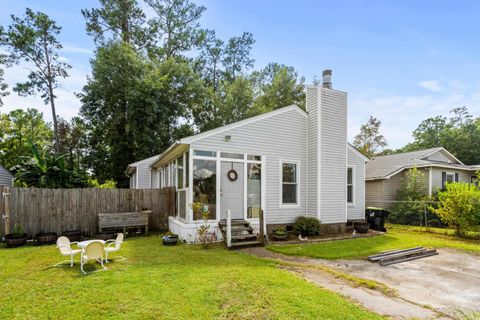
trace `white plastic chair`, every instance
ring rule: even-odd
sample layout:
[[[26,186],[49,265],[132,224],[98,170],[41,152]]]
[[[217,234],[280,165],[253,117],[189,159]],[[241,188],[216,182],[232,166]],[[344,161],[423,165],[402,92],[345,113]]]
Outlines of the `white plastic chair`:
[[[99,261],[104,271],[108,269],[103,265],[103,256],[104,248],[102,243],[100,242],[91,242],[91,243],[87,245],[87,246],[82,253],[81,258],[81,270],[84,274],[88,274],[84,271],[83,266],[90,260],[94,260]]]
[[[116,239],[107,240],[105,244],[106,244],[105,248],[106,256],[105,262],[109,262],[108,259],[108,254],[114,252],[118,252],[121,248],[121,246],[123,243],[124,236],[123,233],[118,233]],[[117,261],[125,260],[126,258],[122,256],[119,256],[120,259],[117,259]]]
[[[71,246],[72,244],[76,244],[79,242],[70,242],[70,241],[67,237],[63,236],[62,236],[57,239],[56,246],[59,250],[62,255],[65,256],[70,256],[70,260],[65,260],[55,265],[56,266],[57,266],[66,262],[70,262],[70,267],[74,266],[73,265],[73,259],[75,255],[79,254],[83,250],[79,249],[72,249]]]

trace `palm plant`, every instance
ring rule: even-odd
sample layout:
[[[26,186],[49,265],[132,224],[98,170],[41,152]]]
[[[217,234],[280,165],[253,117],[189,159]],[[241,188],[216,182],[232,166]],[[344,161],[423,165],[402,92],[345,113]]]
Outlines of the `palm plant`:
[[[86,184],[85,179],[74,171],[67,169],[65,163],[65,155],[60,155],[50,154],[46,152],[41,153],[36,145],[32,142],[30,142],[32,156],[24,156],[20,158],[21,163],[11,169],[15,173],[17,181],[29,187],[48,188],[63,188],[84,187]]]

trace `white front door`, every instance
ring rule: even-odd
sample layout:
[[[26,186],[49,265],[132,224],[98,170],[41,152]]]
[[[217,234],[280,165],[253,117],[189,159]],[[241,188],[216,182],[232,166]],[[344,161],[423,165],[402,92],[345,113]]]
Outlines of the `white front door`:
[[[222,161],[221,164],[220,193],[220,208],[221,212],[220,216],[222,220],[226,218],[226,210],[230,210],[232,219],[244,219],[244,163]]]

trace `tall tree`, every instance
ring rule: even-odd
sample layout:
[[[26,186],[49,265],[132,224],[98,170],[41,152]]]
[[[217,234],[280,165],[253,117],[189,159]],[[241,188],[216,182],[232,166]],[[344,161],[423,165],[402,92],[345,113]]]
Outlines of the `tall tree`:
[[[89,135],[90,151],[87,159],[97,178],[101,181],[113,178],[120,187],[125,187],[129,184],[123,171],[129,163],[160,153],[172,142],[172,138],[181,123],[181,119],[188,119],[190,109],[203,100],[203,82],[191,69],[189,64],[175,59],[169,59],[165,61],[150,61],[123,42],[111,44],[98,49],[96,56],[92,61],[92,76],[85,87],[81,96],[82,105],[81,112],[91,133]]]
[[[354,146],[367,157],[371,157],[382,151],[383,147],[387,146],[387,141],[384,136],[380,133],[381,121],[371,115],[366,124],[362,125],[360,129],[360,133],[355,137],[354,142]]]
[[[69,122],[60,117],[58,122],[59,128],[59,136],[61,143],[61,148],[60,152],[65,155],[65,160],[67,168],[71,170],[75,170],[79,172],[85,171],[84,164],[84,157],[87,151],[88,142],[87,139],[87,130],[84,121],[79,117],[73,117]]]
[[[221,79],[221,76],[223,72],[222,63],[222,59],[224,52],[224,41],[217,38],[214,30],[207,30],[205,33],[205,37],[200,54],[199,60],[202,65],[203,77],[206,81],[213,89],[216,94],[218,90],[218,84]]]
[[[7,64],[7,59],[6,55],[2,54],[0,54],[0,106],[3,106],[2,97],[9,95],[9,92],[7,91],[8,87],[7,83],[4,82],[4,68]],[[3,29],[0,25],[0,37],[3,32]]]
[[[200,44],[204,36],[204,32],[200,28],[199,20],[206,8],[203,6],[199,6],[188,0],[145,0],[147,4],[151,7],[156,14],[149,22],[152,32],[157,40],[163,43],[159,45],[162,56],[167,59],[188,51]]]
[[[477,151],[480,147],[480,118],[475,118],[471,115],[466,107],[461,107],[451,110],[452,116],[449,118],[442,116],[437,116],[423,120],[417,128],[413,132],[414,141],[402,148],[402,151],[409,151],[437,147],[444,147],[452,153],[463,162],[467,164],[476,164],[480,163],[480,156]]]
[[[53,134],[48,123],[44,122],[43,115],[38,110],[29,108],[26,111],[21,109],[14,110],[6,114],[0,114],[0,163],[5,167],[10,168],[19,163],[20,157],[29,155],[31,151],[30,141],[36,144],[42,150],[50,150]]]
[[[63,47],[57,38],[61,30],[60,26],[45,14],[40,12],[35,12],[27,8],[24,18],[20,18],[12,15],[12,23],[7,30],[0,35],[0,44],[7,47],[9,54],[9,59],[18,63],[24,61],[33,64],[33,69],[28,76],[29,81],[17,84],[13,90],[24,96],[33,94],[38,91],[46,104],[50,103],[52,114],[56,151],[60,151],[55,103],[56,98],[54,91],[58,85],[58,79],[68,77],[68,70],[71,66],[59,60],[58,50]]]
[[[242,74],[247,70],[253,67],[255,60],[251,57],[251,53],[252,47],[255,42],[252,34],[248,32],[244,32],[241,36],[233,37],[229,39],[226,45],[224,55],[223,62],[225,69],[227,79],[232,80],[237,76]]]
[[[304,77],[299,77],[294,68],[276,63],[270,63],[264,68],[257,72],[253,72],[251,76],[255,97],[255,101],[252,108],[248,114],[254,115],[272,111],[278,108],[290,105],[295,104],[303,108],[305,107],[305,95],[304,91],[305,81]]]
[[[138,48],[144,48],[151,44],[151,39],[149,29],[146,23],[146,16],[136,0],[100,0],[100,8],[94,8],[81,10],[82,14],[86,20],[86,28],[87,34],[93,37],[95,43],[99,46],[103,46],[112,40],[116,41],[121,40]]]

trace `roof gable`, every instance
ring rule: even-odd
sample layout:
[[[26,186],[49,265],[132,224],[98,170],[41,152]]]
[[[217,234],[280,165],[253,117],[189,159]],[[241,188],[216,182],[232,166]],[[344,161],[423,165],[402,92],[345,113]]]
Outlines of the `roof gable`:
[[[460,164],[463,165],[463,163],[444,148],[442,146],[441,148],[437,148],[429,154],[422,157],[422,160],[433,161],[441,162],[446,163]]]
[[[391,174],[395,173],[403,168],[422,165],[432,163],[428,160],[422,160],[427,156],[439,151],[444,148],[438,147],[440,148],[433,148],[415,151],[376,157],[367,162],[366,169],[366,179],[383,179],[388,178]]]
[[[270,112],[265,113],[249,118],[232,123],[221,127],[203,132],[195,135],[180,139],[179,143],[184,144],[188,144],[208,137],[217,134],[233,129],[249,124],[286,112],[293,110],[301,114],[306,117],[307,113],[302,109],[296,105],[292,105],[283,107]]]

